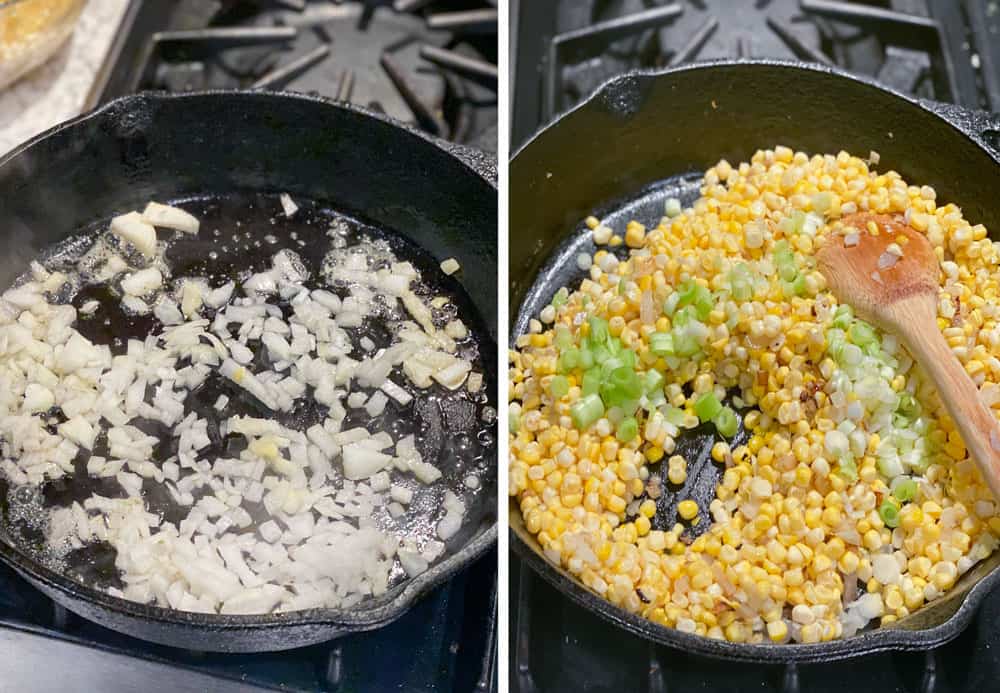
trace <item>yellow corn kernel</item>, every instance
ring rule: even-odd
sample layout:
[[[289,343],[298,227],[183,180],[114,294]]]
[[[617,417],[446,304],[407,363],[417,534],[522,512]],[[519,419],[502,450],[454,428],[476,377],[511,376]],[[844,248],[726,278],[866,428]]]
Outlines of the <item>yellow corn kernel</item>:
[[[696,502],[692,500],[682,500],[677,507],[678,513],[684,520],[690,520],[698,515],[698,507]]]
[[[775,620],[777,621],[772,621],[767,624],[767,630],[770,640],[775,643],[780,643],[784,642],[788,632],[787,624],[782,620]]]

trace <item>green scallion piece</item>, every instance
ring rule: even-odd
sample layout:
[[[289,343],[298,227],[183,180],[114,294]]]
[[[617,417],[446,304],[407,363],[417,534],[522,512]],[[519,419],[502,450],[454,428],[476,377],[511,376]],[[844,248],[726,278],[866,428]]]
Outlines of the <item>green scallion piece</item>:
[[[714,419],[717,414],[723,409],[723,405],[713,392],[707,392],[699,397],[694,406],[695,413],[699,418],[701,422],[706,422]]]
[[[674,346],[672,334],[667,332],[653,332],[649,338],[649,347],[652,352],[659,356],[674,355]]]
[[[676,310],[678,306],[680,298],[680,294],[676,291],[673,291],[664,302],[663,307],[663,313],[668,316],[672,316]]]
[[[569,386],[568,379],[562,375],[556,375],[551,378],[549,386],[550,393],[553,398],[557,400],[567,395],[569,391]]]
[[[638,433],[638,421],[633,417],[625,417],[618,425],[616,433],[618,440],[624,443],[627,443],[634,439]]]
[[[915,498],[918,488],[916,481],[911,478],[906,478],[894,484],[891,492],[893,497],[904,503],[912,501]]]
[[[852,458],[845,456],[840,459],[835,472],[847,480],[853,482],[858,480],[858,473],[856,463]]]
[[[896,413],[910,421],[920,415],[921,409],[920,404],[912,394],[904,391],[899,397],[899,401],[896,408]]]
[[[851,341],[855,344],[863,348],[869,345],[877,342],[877,336],[873,328],[862,320],[855,320],[851,325],[848,331]]]
[[[700,351],[700,345],[694,336],[684,328],[673,330],[672,335],[675,353],[677,356],[688,357],[695,355]]]
[[[832,326],[839,329],[844,330],[848,329],[853,319],[853,311],[849,304],[841,304],[835,311]]]
[[[657,370],[651,369],[646,371],[645,372],[645,392],[648,396],[654,393],[662,391],[665,381],[665,376]]]
[[[665,420],[675,426],[680,426],[685,417],[684,410],[677,407],[667,407],[663,412]]]
[[[581,430],[585,430],[595,423],[604,413],[604,407],[600,397],[595,394],[591,394],[582,398],[570,406],[570,412],[571,418],[575,427]]]
[[[622,366],[608,373],[601,385],[600,392],[601,398],[607,406],[618,406],[623,407],[626,402],[638,400],[643,394],[643,382],[632,368],[626,366]]]
[[[558,310],[561,306],[565,304],[568,298],[568,290],[564,287],[559,289],[553,297],[551,304]]]
[[[684,327],[697,318],[696,310],[691,306],[684,306],[677,311],[673,317],[672,323],[673,327]]]
[[[599,368],[592,368],[584,373],[581,387],[583,396],[587,396],[593,394],[599,394],[600,386],[602,378]]]
[[[580,358],[580,350],[574,347],[564,350],[560,355],[558,361],[558,369],[560,373],[566,373],[570,372],[579,366]]]
[[[599,317],[594,316],[589,318],[590,331],[589,338],[592,345],[602,344],[606,342],[609,336],[608,327],[608,321]]]
[[[890,528],[896,528],[899,524],[899,507],[890,498],[886,498],[879,507],[878,512],[880,517],[885,525]]]
[[[738,429],[738,417],[734,410],[728,407],[724,407],[713,417],[713,421],[719,434],[727,438],[732,438],[736,433]]]

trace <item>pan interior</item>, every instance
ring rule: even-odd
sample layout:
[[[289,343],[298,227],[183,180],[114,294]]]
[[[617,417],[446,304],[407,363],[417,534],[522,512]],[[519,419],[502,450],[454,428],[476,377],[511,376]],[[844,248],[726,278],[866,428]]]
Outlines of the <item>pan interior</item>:
[[[469,328],[469,337],[459,345],[473,360],[473,369],[486,377],[480,393],[450,392],[438,384],[421,391],[405,407],[391,399],[384,412],[370,421],[363,409],[349,409],[344,429],[363,424],[373,433],[385,431],[396,440],[413,433],[422,457],[434,463],[444,475],[432,485],[408,484],[415,493],[407,514],[394,520],[382,506],[374,519],[379,528],[422,541],[433,538],[445,488],[453,490],[467,505],[462,529],[447,542],[446,556],[463,547],[482,527],[495,523],[496,470],[495,365],[491,356],[496,350],[485,324],[458,279],[442,273],[435,258],[408,238],[339,211],[323,202],[295,197],[299,210],[291,219],[282,213],[277,194],[239,193],[174,201],[201,220],[201,233],[172,240],[165,255],[174,277],[204,276],[213,288],[269,268],[273,255],[284,248],[298,253],[313,279],[319,276],[334,233],[350,244],[361,238],[385,242],[399,261],[411,261],[423,278],[414,291],[426,299],[441,295],[450,299],[435,320],[461,319]],[[85,455],[74,460],[75,474],[33,488],[12,486],[0,475],[0,536],[46,567],[98,588],[122,587],[112,546],[100,541],[71,551],[53,550],[44,537],[50,511],[97,494],[110,498],[125,496],[115,478],[99,479],[87,475]],[[60,298],[78,307],[94,299],[101,304],[94,317],[78,320],[74,327],[94,343],[108,345],[114,355],[124,353],[128,340],[158,332],[163,326],[153,315],[128,315],[106,286],[88,286]],[[188,395],[186,406],[208,420],[211,443],[201,458],[238,454],[233,437],[219,435],[218,422],[232,416],[272,416],[244,391],[216,373]],[[48,269],[69,271],[96,235],[108,225],[101,219],[47,250],[38,258]],[[178,523],[188,512],[175,503],[163,485],[146,478],[142,493],[148,508],[166,521]],[[311,388],[292,411],[275,415],[282,425],[300,430],[325,420],[327,408],[313,400]],[[360,340],[367,336],[379,349],[392,342],[392,335],[380,320],[369,318],[361,328],[350,330],[355,358],[364,357]],[[407,576],[397,562],[390,575],[390,590],[364,602],[366,607],[388,603],[404,588]],[[243,503],[257,525],[269,518],[262,504]],[[136,424],[151,436],[167,433],[160,422],[144,421]],[[163,444],[155,449],[156,462],[162,462],[177,451]],[[221,414],[212,407],[221,394],[230,398]],[[108,455],[102,435],[92,454]],[[481,483],[472,490],[463,481],[474,474]],[[306,287],[319,288],[314,279]]]
[[[668,530],[680,521],[677,511],[679,500],[692,499],[698,504],[698,522],[692,527],[687,522],[681,541],[689,541],[711,528],[712,518],[708,509],[725,468],[711,458],[711,447],[722,439],[711,424],[702,424],[694,429],[682,430],[676,441],[676,451],[688,460],[688,478],[682,486],[669,483],[665,461],[649,465],[650,475],[660,476],[662,494],[656,501],[656,514],[651,520],[652,529]],[[589,274],[578,267],[576,259],[581,252],[592,255],[598,248],[586,223],[580,220],[542,262],[520,305],[511,333],[511,343],[517,335],[528,333],[530,320],[536,318],[561,287],[577,287]],[[632,219],[650,228],[656,227],[663,215],[666,199],[677,198],[686,209],[700,197],[702,172],[687,172],[669,177],[648,185],[635,196],[623,198],[595,209],[592,214],[612,229],[623,229]],[[1000,565],[1000,550],[969,570],[947,594],[889,626],[881,628],[873,623],[846,641],[869,637],[879,630],[894,629],[918,631],[936,627],[951,619],[960,610],[964,598],[975,585]],[[620,624],[627,620],[629,629],[642,631],[655,639],[663,641],[666,628],[611,606],[602,604],[602,612]],[[537,556],[537,562],[550,563],[536,539],[525,527],[516,498],[512,498],[509,505],[511,526],[516,534]],[[572,580],[576,589],[586,593],[586,604],[604,602],[557,565],[560,582]],[[727,441],[734,447],[746,442],[749,437],[743,426],[743,411],[739,419],[739,426],[734,438]],[[622,245],[615,249],[601,247],[623,259],[627,258],[629,249]],[[542,573],[551,578],[545,565]]]
[[[700,521],[685,530],[682,539],[691,540],[710,528],[712,520],[709,509],[725,467],[711,459],[711,449],[715,442],[724,440],[709,422],[692,430],[684,431],[676,439],[676,454],[682,454],[688,461],[687,480],[680,486],[668,481],[666,463],[650,464],[650,472],[660,477],[663,493],[656,498],[657,510],[651,522],[654,529],[669,530],[678,522],[677,505],[681,500],[690,499],[697,501]],[[581,221],[543,264],[521,305],[514,327],[514,335],[527,333],[529,323],[551,300],[553,295],[562,287],[575,287],[590,274],[578,268],[576,258],[581,252],[592,256],[597,249],[588,227]],[[656,228],[664,214],[665,202],[672,198],[679,199],[684,206],[691,206],[700,196],[701,173],[687,173],[670,177],[651,185],[635,197],[617,202],[593,213],[605,224],[616,229],[624,228],[630,220],[635,220],[650,228]],[[737,434],[728,441],[734,447],[745,442],[748,437],[740,416]],[[625,260],[628,256],[628,248],[622,245],[615,249],[603,248]]]

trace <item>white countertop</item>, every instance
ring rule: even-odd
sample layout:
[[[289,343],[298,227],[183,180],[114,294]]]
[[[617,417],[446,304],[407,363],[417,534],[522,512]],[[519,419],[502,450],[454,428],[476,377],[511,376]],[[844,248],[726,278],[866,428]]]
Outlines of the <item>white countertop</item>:
[[[0,155],[45,129],[81,113],[84,102],[121,22],[129,0],[89,0],[82,13],[74,33],[62,48],[46,63],[0,93]]]

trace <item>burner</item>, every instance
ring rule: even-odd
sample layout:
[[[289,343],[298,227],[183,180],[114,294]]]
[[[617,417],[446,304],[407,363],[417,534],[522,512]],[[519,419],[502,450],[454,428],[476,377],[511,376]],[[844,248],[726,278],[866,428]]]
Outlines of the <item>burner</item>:
[[[514,139],[519,142],[536,127],[582,99],[610,77],[630,70],[667,67],[697,60],[761,57],[809,61],[838,66],[874,78],[895,89],[920,97],[975,107],[1000,106],[1000,42],[995,40],[1000,27],[1000,13],[994,0],[971,0],[965,4],[947,0],[874,0],[870,2],[830,0],[757,0],[735,3],[728,0],[681,0],[657,5],[648,0],[592,0],[588,2],[558,2],[547,8],[515,2],[515,32],[519,29],[515,74],[526,75],[531,66],[542,63],[541,101],[524,78],[514,82]]]
[[[317,94],[362,105],[421,128],[434,135],[496,151],[496,8],[470,8],[467,2],[436,3],[401,0],[395,9],[385,4],[355,2],[331,3],[296,0],[181,0],[170,12],[159,6],[130,16],[132,29],[114,52],[112,61],[133,68],[116,71],[107,66],[93,102],[144,89],[183,91],[217,88],[270,88]]]

